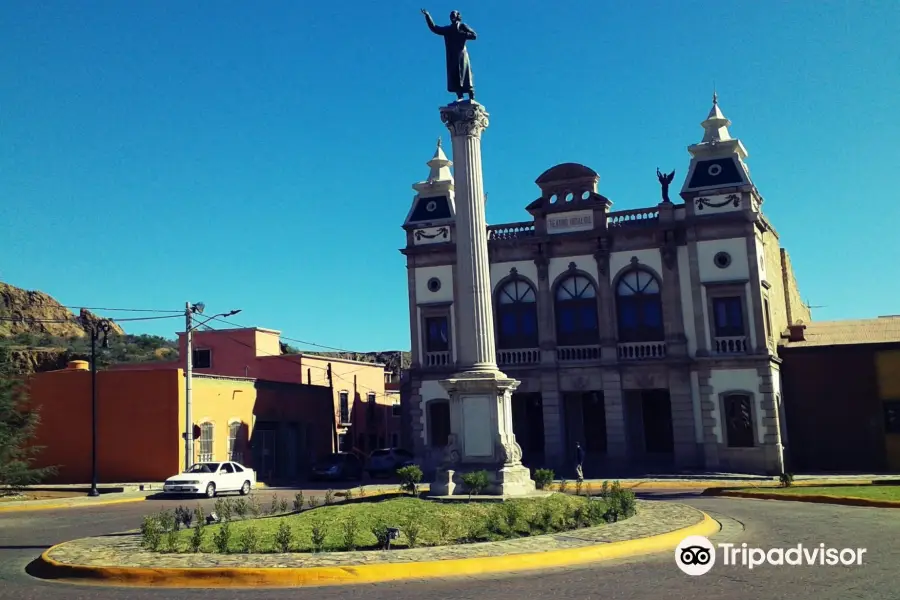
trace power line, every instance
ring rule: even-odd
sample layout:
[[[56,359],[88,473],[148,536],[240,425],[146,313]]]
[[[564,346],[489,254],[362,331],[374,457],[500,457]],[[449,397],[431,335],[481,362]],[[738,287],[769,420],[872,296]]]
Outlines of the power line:
[[[310,346],[327,349],[339,352],[354,354],[367,354],[364,352],[360,352],[328,346],[291,338],[281,335],[281,339]],[[247,329],[248,327],[237,324],[218,317],[212,319],[242,329]]]
[[[79,317],[74,316],[68,319],[37,319],[26,317],[0,317],[0,321],[15,322],[19,322],[27,324],[73,323],[77,325]],[[114,319],[105,319],[115,323],[163,319],[178,318],[182,315],[165,315],[167,316],[143,317],[124,318]]]
[[[127,308],[110,308],[90,307],[74,305],[61,305],[62,307],[72,309],[82,309],[96,311],[142,312],[161,313],[171,313],[184,314],[184,310],[174,310]]]

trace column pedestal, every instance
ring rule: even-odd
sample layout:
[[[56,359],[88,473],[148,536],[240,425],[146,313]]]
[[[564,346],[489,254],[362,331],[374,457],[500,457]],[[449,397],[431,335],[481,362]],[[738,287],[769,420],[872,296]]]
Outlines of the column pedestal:
[[[441,119],[451,132],[456,206],[456,295],[454,302],[457,315],[455,337],[460,372],[440,382],[450,396],[450,437],[430,492],[434,497],[468,494],[461,478],[465,473],[482,470],[488,473],[489,485],[484,493],[492,495],[517,496],[533,493],[535,488],[529,469],[523,466],[521,447],[516,443],[512,425],[511,396],[520,382],[508,377],[497,368],[494,334],[492,291],[489,266],[481,160],[481,134],[488,125],[488,114],[481,104],[471,101],[460,101],[441,108]]]
[[[536,490],[528,468],[521,464],[522,452],[512,431],[511,396],[520,383],[499,371],[474,371],[460,373],[440,382],[450,394],[451,433],[448,445],[444,450],[443,462],[431,486],[431,495],[446,496],[468,493],[462,482],[462,474],[485,469],[489,479],[489,486],[483,493],[494,495],[514,496],[528,494]]]

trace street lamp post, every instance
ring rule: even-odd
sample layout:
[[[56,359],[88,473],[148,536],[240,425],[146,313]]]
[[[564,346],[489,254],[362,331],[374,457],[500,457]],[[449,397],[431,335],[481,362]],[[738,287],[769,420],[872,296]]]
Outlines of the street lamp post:
[[[186,346],[185,367],[185,430],[182,435],[184,442],[184,470],[187,471],[193,464],[194,447],[193,430],[192,401],[193,347],[193,335],[194,331],[209,321],[219,318],[226,318],[242,312],[238,309],[212,316],[194,326],[193,322],[194,314],[202,314],[206,306],[202,302],[194,304],[187,302],[185,309],[186,326],[185,331]]]
[[[85,319],[83,323],[91,340],[91,377],[92,399],[92,439],[91,443],[92,465],[92,477],[91,488],[87,496],[94,497],[99,496],[98,483],[97,454],[97,387],[96,383],[97,367],[97,342],[102,334],[102,347],[109,348],[108,335],[112,327],[111,321],[104,319]]]

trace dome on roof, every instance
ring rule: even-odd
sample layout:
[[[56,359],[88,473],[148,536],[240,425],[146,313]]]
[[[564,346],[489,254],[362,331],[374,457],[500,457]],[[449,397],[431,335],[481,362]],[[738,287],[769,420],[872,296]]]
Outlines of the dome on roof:
[[[536,179],[535,183],[539,185],[554,182],[585,178],[598,178],[599,176],[595,171],[583,165],[576,163],[564,163],[555,166],[547,170]]]

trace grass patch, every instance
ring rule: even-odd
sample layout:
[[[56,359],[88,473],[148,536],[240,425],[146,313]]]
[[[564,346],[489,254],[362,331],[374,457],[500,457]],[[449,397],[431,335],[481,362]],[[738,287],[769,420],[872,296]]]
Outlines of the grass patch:
[[[900,501],[900,485],[865,485],[855,486],[850,485],[846,486],[795,486],[787,488],[748,488],[740,489],[741,492],[789,495],[800,496],[814,495],[838,497],[847,497],[879,500]]]
[[[227,536],[220,535],[223,524],[207,525],[199,547],[200,552],[218,552],[227,545],[227,552],[283,552],[285,547],[294,552],[333,551],[379,549],[384,544],[383,533],[386,526],[400,529],[400,538],[391,541],[392,548],[429,546],[499,540],[549,533],[602,524],[607,513],[607,504],[601,499],[555,494],[546,498],[508,500],[504,502],[437,502],[411,497],[386,498],[324,506],[288,515],[259,519],[236,520],[227,524]],[[179,547],[189,548],[193,530],[182,530],[177,533]]]

